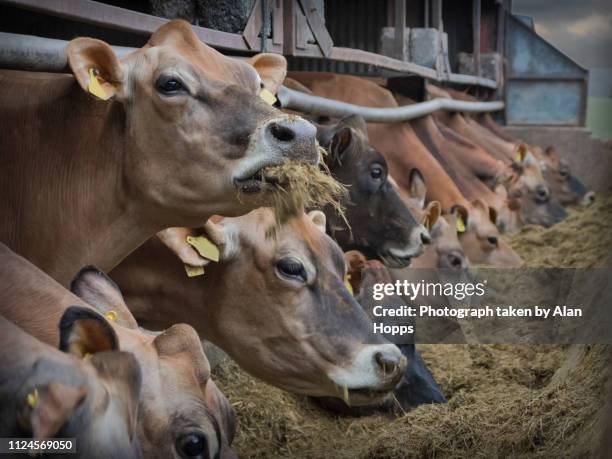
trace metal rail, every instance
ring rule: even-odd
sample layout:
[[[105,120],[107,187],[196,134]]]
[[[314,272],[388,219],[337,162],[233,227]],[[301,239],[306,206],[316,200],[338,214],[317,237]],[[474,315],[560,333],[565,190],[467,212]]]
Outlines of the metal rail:
[[[283,86],[278,90],[278,98],[282,107],[319,115],[334,117],[341,117],[352,114],[359,114],[368,122],[401,122],[429,114],[437,110],[446,110],[468,112],[487,112],[500,110],[504,108],[504,102],[470,102],[440,98],[429,101],[408,106],[393,108],[376,108],[359,106],[307,94],[292,90]],[[67,57],[66,53],[67,41],[0,32],[0,68],[19,70],[56,72],[68,72]],[[135,48],[112,46],[116,53],[121,57],[135,50]]]
[[[300,92],[281,86],[279,90],[277,96],[282,107],[307,113],[338,118],[350,115],[359,115],[369,122],[392,123],[405,121],[428,115],[438,110],[442,110],[475,113],[498,111],[504,109],[504,102],[500,101],[486,102],[471,102],[442,98],[438,98],[428,101],[411,105],[391,108],[380,108],[366,107],[329,99]]]

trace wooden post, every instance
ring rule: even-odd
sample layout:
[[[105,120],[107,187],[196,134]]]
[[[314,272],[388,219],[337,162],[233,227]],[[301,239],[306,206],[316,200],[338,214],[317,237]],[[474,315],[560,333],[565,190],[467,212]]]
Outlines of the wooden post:
[[[283,11],[284,15],[283,26],[283,54],[291,56],[295,54],[295,25],[296,21],[295,16],[295,0],[283,0]]]

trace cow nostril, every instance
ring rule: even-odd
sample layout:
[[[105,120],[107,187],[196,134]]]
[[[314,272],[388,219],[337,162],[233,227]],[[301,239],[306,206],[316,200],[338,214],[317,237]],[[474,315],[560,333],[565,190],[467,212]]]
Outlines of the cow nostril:
[[[428,245],[431,243],[431,239],[430,235],[424,232],[422,232],[420,236],[421,240],[421,241],[424,245]]]
[[[462,260],[457,256],[451,254],[450,256],[449,254],[449,262],[452,267],[460,267],[462,264]]]
[[[547,188],[541,185],[536,188],[536,192],[539,198],[545,198],[548,196],[548,192]]]
[[[398,370],[400,366],[401,356],[386,352],[377,352],[374,357],[377,364],[382,371],[384,375],[393,376]]]
[[[274,138],[281,142],[292,142],[295,138],[295,134],[293,130],[285,126],[283,126],[277,123],[271,123],[269,127],[271,133]]]

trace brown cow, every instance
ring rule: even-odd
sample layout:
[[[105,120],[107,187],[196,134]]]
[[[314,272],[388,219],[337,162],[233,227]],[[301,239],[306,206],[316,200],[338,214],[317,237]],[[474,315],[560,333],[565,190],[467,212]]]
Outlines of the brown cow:
[[[79,267],[92,263],[108,271],[145,240],[167,226],[199,226],[213,214],[237,215],[266,203],[266,190],[272,189],[261,177],[261,168],[291,160],[318,162],[314,126],[298,117],[285,115],[258,97],[262,80],[252,65],[224,56],[200,41],[187,22],[171,20],[152,35],[145,46],[119,60],[110,46],[99,40],[82,37],[69,42],[68,57],[73,76],[7,71],[0,72],[0,167],[4,178],[0,182],[0,239],[66,286]],[[254,67],[263,67],[262,76],[274,78],[264,83],[271,89],[281,82],[287,65],[281,55],[253,58]],[[106,101],[97,100],[89,92],[101,95]]]
[[[188,278],[177,255],[189,263],[192,258],[184,259],[185,253],[194,249],[184,240],[188,230],[177,229],[178,238],[164,238],[175,253],[171,252],[159,239],[153,238],[137,250],[112,272],[113,277],[121,287],[132,310],[141,323],[153,328],[162,328],[177,321],[185,321],[196,327],[201,336],[222,348],[247,371],[269,383],[289,391],[318,396],[348,396],[353,404],[369,403],[387,395],[401,377],[406,363],[397,347],[372,332],[372,324],[344,285],[345,264],[342,251],[325,232],[326,216],[319,211],[293,219],[276,231],[275,237],[269,237],[267,230],[275,223],[271,209],[261,208],[244,216],[220,220],[215,235],[207,233],[221,247],[220,262],[208,264],[202,277]]]
[[[141,369],[131,353],[117,351],[117,339],[113,330],[102,316],[87,309],[69,308],[61,321],[63,338],[69,340],[77,329],[82,333],[82,339],[93,343],[100,351],[91,358],[83,360],[61,352],[41,342],[1,316],[0,323],[0,437],[10,437],[44,439],[54,437],[76,439],[77,458],[110,458],[114,457],[131,458],[141,458],[140,447],[134,430],[141,384]]]
[[[411,123],[420,139],[443,167],[466,198],[472,200],[480,198],[488,205],[494,209],[497,217],[495,222],[501,231],[516,232],[522,225],[522,215],[520,211],[520,201],[514,197],[511,202],[507,198],[506,191],[501,184],[499,192],[492,192],[481,179],[487,179],[494,183],[498,181],[507,182],[514,176],[511,167],[491,158],[488,154],[469,142],[464,142],[461,138],[437,123],[433,116],[426,116],[415,120]]]
[[[412,258],[421,254],[430,240],[427,229],[416,220],[400,197],[396,188],[388,181],[388,168],[384,157],[368,144],[366,123],[360,116],[350,116],[333,125],[318,128],[318,137],[322,146],[329,148],[325,161],[333,178],[348,186],[349,198],[345,204],[345,216],[340,216],[333,208],[325,208],[328,225],[328,233],[336,240],[343,250],[357,249],[371,257],[381,259],[388,267],[399,268],[409,265]]]
[[[0,243],[0,285],[3,293],[0,297],[0,313],[38,339],[52,346],[60,345],[56,325],[62,316],[72,304],[117,317],[116,323],[112,324],[121,349],[135,355],[142,372],[142,387],[138,412],[137,431],[144,457],[184,457],[189,452],[197,451],[205,457],[213,457],[218,453],[222,458],[235,456],[228,446],[233,436],[233,411],[227,400],[219,391],[210,377],[210,366],[194,328],[184,324],[175,325],[161,333],[153,333],[140,330],[128,309],[118,288],[109,278],[95,268],[83,268],[73,281],[71,286],[78,297],[71,293],[29,262]],[[82,333],[76,333],[72,339],[60,342],[64,348],[80,356],[95,352],[96,346],[84,339]],[[29,305],[36,305],[35,311]]]
[[[459,240],[455,222],[457,216],[453,214],[442,216],[440,202],[432,201],[425,206],[425,198],[427,191],[427,186],[424,178],[417,168],[410,173],[410,182],[409,195],[405,197],[407,203],[413,214],[423,221],[429,229],[432,241],[423,254],[415,258],[411,264],[411,268],[436,268],[448,270],[465,270],[469,265],[468,259]]]
[[[368,134],[370,142],[386,159],[390,173],[401,189],[408,190],[410,186],[410,172],[415,168],[420,170],[427,182],[434,185],[427,187],[427,201],[439,200],[444,212],[449,212],[459,206],[463,215],[470,220],[467,230],[460,239],[470,261],[481,264],[491,264],[495,266],[515,266],[522,263],[517,254],[499,238],[499,230],[491,223],[488,209],[483,210],[480,206],[474,207],[462,194],[444,170],[418,138],[409,123],[398,123],[390,124],[368,123]],[[376,107],[398,107],[397,102],[389,91],[366,79],[345,75],[322,73],[305,73],[295,72],[290,74],[292,78],[304,85],[316,95],[360,105]]]

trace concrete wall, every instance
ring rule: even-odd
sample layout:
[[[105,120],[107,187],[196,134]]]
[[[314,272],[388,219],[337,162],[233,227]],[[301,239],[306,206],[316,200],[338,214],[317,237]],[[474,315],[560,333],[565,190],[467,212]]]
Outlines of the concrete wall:
[[[554,145],[562,156],[570,163],[573,173],[588,187],[597,192],[612,193],[612,141],[605,142],[592,138],[589,131],[583,128],[557,127],[538,127],[508,126],[504,129],[513,137],[544,148],[549,145]]]

